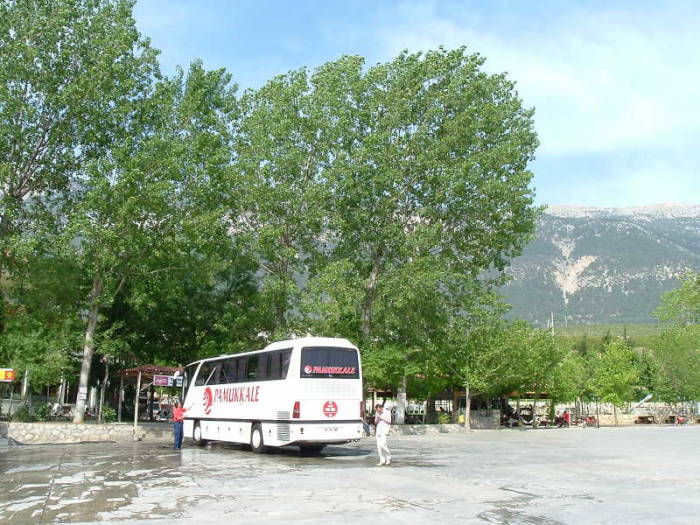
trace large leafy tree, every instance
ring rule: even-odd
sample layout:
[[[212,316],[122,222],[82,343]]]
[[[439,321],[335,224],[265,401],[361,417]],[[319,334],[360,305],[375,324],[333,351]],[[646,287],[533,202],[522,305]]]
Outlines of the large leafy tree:
[[[81,166],[102,156],[114,141],[123,139],[130,131],[125,124],[134,110],[134,101],[147,91],[157,73],[156,53],[139,34],[131,14],[133,2],[128,0],[18,0],[0,3],[0,275],[0,331],[6,339],[0,345],[6,349],[6,359],[25,369],[33,370],[33,378],[58,376],[67,366],[76,323],[66,319],[78,312],[74,294],[71,261],[44,258],[73,203],[71,193],[78,183],[76,176]]]
[[[491,316],[464,321],[464,326],[453,331],[451,344],[441,348],[439,354],[444,364],[448,365],[456,386],[461,386],[465,389],[467,398],[465,424],[469,429],[470,398],[476,395],[503,396],[515,391],[523,394],[528,393],[536,398],[541,397],[552,390],[557,371],[560,367],[564,357],[562,352],[551,335],[545,331],[533,328],[523,321],[505,323],[492,313]]]
[[[156,53],[138,33],[131,12],[132,0],[18,0],[0,3],[0,237],[3,271],[14,254],[10,241],[21,239],[22,234],[33,227],[35,220],[48,218],[69,201],[63,191],[69,189],[78,168],[86,162],[99,157],[114,140],[123,138],[128,129],[124,124],[133,108],[133,100],[142,95],[157,72]]]
[[[142,99],[140,111],[133,120],[141,127],[136,134],[114,144],[107,155],[87,165],[80,188],[79,203],[69,218],[63,245],[68,253],[80,263],[89,289],[84,308],[87,314],[79,390],[75,421],[81,420],[100,315],[126,290],[130,293],[129,300],[138,308],[146,308],[150,291],[187,271],[200,278],[222,262],[216,247],[230,243],[229,229],[220,200],[230,159],[230,121],[236,110],[234,90],[230,85],[230,77],[223,71],[206,72],[198,62],[190,68],[186,79],[181,76],[158,83],[152,96]]]
[[[413,373],[417,359],[432,371],[430,349],[449,348],[449,332],[459,327],[463,342],[469,336],[469,320],[474,316],[510,258],[518,254],[531,236],[537,214],[527,166],[537,145],[530,109],[524,107],[506,75],[489,75],[481,70],[484,59],[461,48],[413,54],[405,52],[392,61],[366,68],[361,57],[346,57],[318,68],[312,79],[321,113],[327,115],[322,132],[331,143],[332,161],[323,171],[327,192],[329,264],[311,279],[305,303],[308,322],[327,332],[349,334],[377,353],[387,347],[385,369],[395,370],[397,348],[403,348],[407,373]],[[373,357],[377,369],[382,363]]]
[[[337,234],[336,255],[353,263],[364,290],[360,309],[362,335],[369,336],[382,331],[382,323],[373,324],[378,303],[393,303],[406,287],[394,286],[379,293],[382,281],[423,259],[427,273],[436,265],[441,266],[446,294],[457,294],[462,285],[449,286],[456,275],[478,276],[489,267],[503,268],[510,257],[519,253],[532,231],[536,214],[527,166],[537,144],[530,111],[522,106],[512,84],[502,75],[489,75],[479,70],[484,59],[460,49],[452,51],[439,50],[422,54],[403,53],[392,62],[372,66],[364,73],[362,61],[353,57],[328,65],[320,72],[342,96],[336,96],[345,112],[337,121],[344,131],[328,176],[331,187],[332,231]],[[414,267],[412,274],[425,273]]]
[[[596,354],[593,358],[591,385],[593,393],[598,400],[610,403],[616,408],[625,402],[634,400],[634,394],[638,391],[640,374],[634,352],[622,341],[613,340],[605,345],[600,353]],[[617,413],[615,409],[615,418]]]
[[[688,273],[681,278],[681,286],[664,294],[655,313],[660,320],[674,324],[652,340],[650,344],[652,355],[648,356],[651,384],[648,385],[659,399],[670,402],[685,401],[696,399],[700,396],[700,317],[700,274]]]
[[[700,324],[700,274],[696,273],[688,273],[681,278],[681,286],[664,294],[661,298],[661,302],[655,313],[659,320],[669,322],[684,324]]]
[[[664,331],[651,342],[651,354],[648,358],[651,362],[651,384],[647,385],[659,400],[668,402],[689,401],[697,400],[700,396],[700,325],[678,326]]]
[[[285,337],[293,328],[292,321],[298,301],[301,282],[315,270],[322,244],[318,241],[324,231],[324,219],[328,211],[324,206],[324,192],[328,190],[324,184],[322,173],[329,160],[328,139],[323,131],[325,115],[321,112],[306,70],[302,69],[274,78],[258,89],[246,91],[240,99],[241,115],[235,142],[235,169],[240,182],[235,185],[237,205],[233,209],[237,222],[236,231],[242,238],[246,238],[259,266],[261,327],[269,337]]]

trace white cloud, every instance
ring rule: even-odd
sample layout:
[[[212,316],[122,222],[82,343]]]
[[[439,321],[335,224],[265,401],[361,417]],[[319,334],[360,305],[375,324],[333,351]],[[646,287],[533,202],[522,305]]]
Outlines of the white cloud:
[[[404,49],[414,50],[465,45],[487,57],[486,69],[495,72],[505,71],[518,83],[518,90],[525,103],[536,107],[536,124],[541,141],[540,154],[558,154],[607,151],[674,144],[700,138],[700,104],[698,95],[700,80],[700,39],[694,21],[698,19],[699,10],[680,4],[665,5],[658,13],[640,13],[605,10],[555,13],[538,21],[535,13],[518,24],[513,13],[499,14],[490,19],[482,13],[478,15],[469,12],[463,4],[408,4],[401,7],[397,23],[381,27],[379,37],[387,58]]]

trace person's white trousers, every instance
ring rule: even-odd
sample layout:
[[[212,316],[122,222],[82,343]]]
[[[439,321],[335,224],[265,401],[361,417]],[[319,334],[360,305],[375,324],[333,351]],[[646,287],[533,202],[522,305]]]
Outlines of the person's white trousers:
[[[386,434],[380,434],[376,436],[377,447],[379,458],[379,463],[387,463],[391,461],[391,454],[387,444],[387,438]]]

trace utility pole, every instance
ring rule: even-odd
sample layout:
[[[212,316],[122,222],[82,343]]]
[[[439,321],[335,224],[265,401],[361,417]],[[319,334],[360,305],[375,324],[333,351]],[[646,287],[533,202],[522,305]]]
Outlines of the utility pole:
[[[554,333],[554,317],[553,312],[554,311],[550,312],[550,320],[551,334],[553,337]]]

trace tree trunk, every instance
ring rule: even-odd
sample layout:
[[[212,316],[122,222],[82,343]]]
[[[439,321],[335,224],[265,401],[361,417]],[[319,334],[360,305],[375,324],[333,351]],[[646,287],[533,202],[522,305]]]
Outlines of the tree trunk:
[[[465,405],[464,424],[465,432],[470,432],[471,430],[470,418],[471,404],[471,397],[469,381],[465,381]]]
[[[120,378],[119,397],[118,406],[118,422],[121,423],[122,421],[122,407],[124,400],[124,380],[123,376],[121,377]]]
[[[65,403],[66,391],[66,379],[62,377],[59,389],[59,392],[57,396],[57,402],[61,407],[62,408]]]
[[[105,372],[101,387],[99,403],[98,415],[98,419],[99,423],[104,423],[103,412],[104,400],[105,396],[105,392],[107,387],[109,372],[109,360],[108,356],[104,356],[105,366]]]
[[[405,416],[407,400],[407,377],[403,376],[398,387],[397,398],[396,410],[395,415],[395,424],[405,424]]]
[[[362,320],[361,329],[363,336],[367,337],[371,334],[372,318],[372,309],[376,293],[376,289],[380,271],[380,266],[381,252],[372,255],[372,268],[365,291],[365,297],[362,306]]]
[[[21,398],[21,403],[27,406],[28,402],[28,398],[30,397],[29,378],[30,373],[29,370],[25,370],[22,383]]]
[[[139,401],[141,386],[142,373],[139,370],[137,379],[134,409],[134,436],[136,436],[136,432],[138,424],[139,405]]]
[[[153,416],[154,394],[154,387],[152,383],[151,383],[150,387],[149,387],[147,396],[148,404],[148,418],[150,422],[153,422]]]
[[[435,405],[435,399],[430,394],[426,400],[426,404],[424,418],[424,423],[433,424],[437,423],[437,415]]]
[[[89,376],[90,372],[92,359],[95,347],[94,337],[95,335],[99,310],[99,300],[102,290],[102,281],[96,276],[93,281],[93,285],[90,297],[88,319],[84,340],[84,346],[82,362],[73,423],[83,423],[87,397]]]
[[[452,409],[451,422],[454,424],[458,423],[459,413],[459,399],[458,392],[455,388],[452,392]]]

